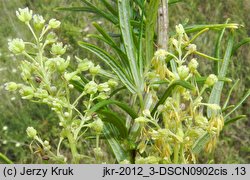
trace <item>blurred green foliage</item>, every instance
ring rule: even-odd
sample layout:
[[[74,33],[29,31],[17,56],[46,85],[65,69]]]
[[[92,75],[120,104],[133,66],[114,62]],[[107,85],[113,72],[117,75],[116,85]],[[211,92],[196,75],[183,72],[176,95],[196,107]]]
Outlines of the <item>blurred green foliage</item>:
[[[94,30],[91,24],[93,20],[99,21],[101,20],[86,13],[74,13],[70,12],[54,11],[55,7],[65,7],[81,5],[81,1],[61,0],[0,0],[0,20],[1,24],[0,29],[0,95],[1,99],[0,106],[0,152],[6,155],[12,160],[17,163],[40,163],[29,150],[29,142],[25,131],[28,126],[32,126],[37,127],[38,132],[42,133],[44,138],[49,137],[53,137],[57,130],[57,124],[54,115],[49,108],[43,105],[32,104],[21,99],[13,94],[9,94],[3,90],[3,84],[8,81],[19,81],[19,72],[16,66],[18,63],[14,56],[10,56],[7,46],[8,39],[15,37],[22,37],[26,39],[30,38],[22,24],[16,21],[15,12],[19,7],[28,7],[37,13],[43,15],[45,19],[56,18],[62,22],[62,27],[58,35],[64,43],[70,44],[69,52],[73,55],[92,58],[88,53],[78,47],[76,43],[78,40],[91,41],[86,35]],[[173,31],[176,24],[189,24],[187,25],[197,24],[224,23],[229,17],[231,22],[242,24],[245,28],[241,28],[237,41],[241,40],[245,37],[250,36],[250,0],[186,0],[170,6],[169,10],[170,26],[170,30]],[[250,112],[249,110],[250,102],[249,98],[236,113],[235,115],[246,114],[248,118],[232,124],[224,129],[217,149],[211,154],[209,159],[204,157],[200,161],[206,163],[210,162],[215,163],[250,163]],[[246,90],[250,88],[250,56],[249,45],[245,45],[239,49],[231,64],[230,76],[234,79],[240,79],[240,82],[234,91],[230,100],[230,104],[234,104],[237,100],[241,98]],[[209,32],[208,35],[203,35],[196,40],[196,44],[199,44],[200,51],[213,55],[214,50],[217,37],[217,33]],[[211,72],[213,64],[204,60],[201,64],[202,71]],[[225,89],[225,99],[227,93],[233,84],[227,84]],[[103,25],[112,32],[112,27],[110,27],[102,20]],[[90,143],[85,146],[91,146]]]

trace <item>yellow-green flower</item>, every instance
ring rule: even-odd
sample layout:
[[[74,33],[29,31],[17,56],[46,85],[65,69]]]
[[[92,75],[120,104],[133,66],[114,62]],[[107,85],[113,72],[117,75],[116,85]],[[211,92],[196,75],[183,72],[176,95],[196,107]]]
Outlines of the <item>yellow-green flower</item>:
[[[28,23],[32,18],[33,11],[31,9],[30,11],[28,7],[21,9],[20,7],[18,10],[17,12],[16,10],[16,14],[19,20],[23,22]]]

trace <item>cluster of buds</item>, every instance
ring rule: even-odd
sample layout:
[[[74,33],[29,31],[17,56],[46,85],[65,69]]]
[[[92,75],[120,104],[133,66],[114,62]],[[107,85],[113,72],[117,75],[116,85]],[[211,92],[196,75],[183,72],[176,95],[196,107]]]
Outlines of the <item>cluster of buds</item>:
[[[94,117],[90,118],[88,115],[80,112],[88,112],[96,99],[101,100],[108,99],[112,89],[119,85],[115,79],[110,79],[105,82],[97,81],[95,77],[104,72],[99,65],[94,65],[94,63],[87,59],[82,59],[75,57],[77,64],[77,68],[73,71],[69,71],[70,57],[64,58],[67,48],[62,42],[58,42],[58,38],[52,30],[60,27],[60,21],[53,19],[49,20],[47,23],[41,15],[35,14],[27,8],[17,10],[16,14],[19,20],[25,23],[30,31],[34,38],[34,42],[26,42],[21,39],[14,39],[8,43],[9,50],[16,55],[22,55],[23,57],[19,67],[24,83],[9,82],[5,84],[5,89],[9,91],[18,91],[21,96],[24,99],[46,104],[54,111],[55,111],[60,121],[59,124],[63,129],[60,138],[72,137],[76,140],[84,127],[92,129],[94,134],[99,136],[102,133],[104,125],[103,121],[98,117]],[[32,127],[28,127],[26,131],[29,137],[39,142],[42,146],[44,151],[51,151],[51,146],[48,141],[42,141],[37,135],[37,131]],[[72,98],[71,93],[74,89],[74,83],[79,83],[85,86],[79,96],[72,103]],[[86,109],[84,111],[78,110],[77,104],[82,100]],[[100,148],[96,148],[94,151],[96,157],[103,157],[102,152]],[[84,82],[81,77],[86,72],[86,80],[90,76],[91,80]],[[33,54],[29,54],[28,52],[33,52]]]
[[[148,117],[142,112],[143,115],[135,119],[136,123],[140,124],[141,128],[142,139],[138,141],[138,149],[140,153],[157,154],[157,157],[163,157],[160,162],[174,163],[195,163],[195,155],[191,153],[194,145],[203,135],[207,133],[211,134],[211,139],[207,149],[211,149],[215,145],[216,139],[219,135],[224,123],[223,118],[219,113],[211,118],[206,117],[206,113],[203,112],[205,105],[217,112],[221,111],[220,105],[214,104],[204,103],[203,91],[215,85],[218,81],[218,77],[211,73],[204,81],[203,85],[198,84],[196,79],[201,76],[198,70],[199,64],[197,58],[193,58],[193,54],[197,52],[197,48],[195,44],[191,44],[189,39],[182,25],[176,25],[176,36],[170,40],[171,46],[169,51],[160,49],[156,51],[152,60],[152,69],[146,76],[149,87],[157,81],[164,80],[170,84],[176,81],[184,81],[195,87],[191,90],[180,86],[175,87],[164,103],[158,106],[154,117]],[[136,161],[136,163],[148,163],[152,161],[158,161],[150,156],[143,158],[139,156]],[[151,88],[148,93],[155,94],[157,89]],[[149,142],[154,144],[155,148],[151,148],[147,149]],[[172,59],[171,68],[168,62],[170,58]],[[158,123],[160,121],[163,123]],[[150,128],[146,130],[149,126]]]

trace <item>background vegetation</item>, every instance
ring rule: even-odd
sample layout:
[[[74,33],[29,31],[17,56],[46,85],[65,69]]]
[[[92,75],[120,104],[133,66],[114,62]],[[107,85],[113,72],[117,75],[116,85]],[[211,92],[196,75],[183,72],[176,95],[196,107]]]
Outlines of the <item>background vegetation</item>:
[[[0,81],[1,88],[0,93],[1,100],[0,105],[0,152],[7,155],[10,159],[17,163],[39,163],[30,151],[29,144],[25,131],[28,126],[34,126],[45,137],[53,137],[57,130],[57,124],[55,120],[55,116],[48,107],[27,102],[18,97],[3,90],[3,84],[8,81],[14,81],[18,82],[19,78],[18,70],[16,67],[18,63],[14,56],[10,56],[7,46],[8,39],[16,37],[24,37],[28,39],[29,35],[23,25],[16,20],[15,11],[20,7],[28,7],[48,19],[53,17],[59,19],[62,23],[62,28],[57,32],[63,42],[71,45],[69,52],[75,55],[79,55],[93,59],[92,55],[79,48],[76,42],[79,40],[89,41],[93,42],[93,39],[88,39],[87,34],[94,31],[91,24],[93,20],[97,21],[108,29],[113,30],[103,20],[86,13],[77,13],[57,11],[53,11],[55,7],[66,6],[81,5],[81,1],[59,0],[0,0],[0,6],[2,10],[0,14]],[[245,27],[240,29],[240,36],[237,37],[239,42],[244,37],[250,36],[250,0],[183,0],[183,1],[169,7],[170,26],[170,30],[174,30],[175,24],[199,24],[224,23],[228,17],[233,22],[241,24]],[[201,162],[221,163],[250,163],[250,112],[249,110],[250,102],[249,98],[237,112],[237,114],[246,114],[247,118],[226,127],[223,131],[219,145],[209,158],[205,157],[201,159]],[[240,48],[231,65],[230,76],[234,79],[240,79],[230,101],[233,103],[242,96],[246,90],[250,88],[250,56],[249,45]],[[217,35],[209,31],[209,35],[202,35],[197,42],[201,51],[211,54],[215,46]],[[200,67],[205,71],[209,71],[213,65],[204,60]],[[228,84],[224,94],[226,94],[232,84]],[[97,4],[99,0],[95,0]]]

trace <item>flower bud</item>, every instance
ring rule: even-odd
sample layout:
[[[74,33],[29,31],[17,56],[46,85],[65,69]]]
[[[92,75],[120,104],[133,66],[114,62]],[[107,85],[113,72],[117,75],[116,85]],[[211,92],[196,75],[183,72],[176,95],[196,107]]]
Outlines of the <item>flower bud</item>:
[[[45,145],[43,146],[49,146],[49,141],[45,140],[43,144]]]
[[[19,20],[23,22],[28,23],[32,18],[32,13],[33,13],[31,9],[30,11],[28,7],[25,8],[21,9],[20,7],[18,10],[17,12],[16,10],[16,14]]]
[[[37,131],[32,127],[28,127],[26,130],[26,132],[29,137],[34,139],[37,135]]]
[[[205,82],[205,86],[206,85],[209,87],[214,85],[218,80],[217,76],[213,74],[210,74],[207,78]]]
[[[13,91],[17,90],[18,86],[19,85],[14,82],[8,82],[10,83],[6,83],[5,86],[5,90],[9,91]]]
[[[97,118],[94,122],[90,124],[90,127],[97,133],[101,133],[103,129],[104,124],[102,120],[99,118]]]
[[[15,54],[17,54],[21,53],[25,51],[25,45],[22,39],[21,39],[15,38],[17,39],[14,39],[8,43],[8,46],[9,50]]]
[[[142,112],[144,116],[149,117],[151,117],[151,113],[150,113],[149,109],[144,109],[146,110],[142,110],[144,111]]]
[[[160,49],[156,51],[154,55],[154,56],[157,60],[164,61],[166,58],[168,54],[168,52],[167,51],[163,49]]]
[[[93,149],[95,157],[98,159],[98,158],[102,158],[103,157],[103,153],[100,147],[96,148]]]
[[[19,91],[22,96],[22,99],[32,99],[34,95],[34,92],[32,88],[28,86],[25,86],[21,88],[20,91]]]
[[[64,117],[66,117],[66,118],[70,116],[70,113],[68,112],[64,112]]]
[[[59,27],[61,23],[61,22],[55,19],[51,19],[49,22],[48,26],[53,29],[55,29]]]
[[[96,93],[98,89],[98,85],[93,81],[91,81],[85,85],[84,90],[86,93],[91,94],[95,94]]]
[[[141,116],[137,118],[136,117],[135,122],[143,124],[144,123],[148,122],[148,119],[142,116]]]
[[[77,79],[75,76],[77,76],[77,72],[75,71],[70,73],[65,72],[64,75],[65,80],[68,81],[72,80],[76,78]]]
[[[109,87],[114,88],[117,86],[118,86],[118,82],[112,79],[109,79],[107,83],[108,83]]]
[[[189,69],[191,72],[195,72],[196,68],[197,70],[198,64],[198,63],[196,59],[194,58],[192,59],[191,60],[188,65]]]
[[[176,25],[176,30],[177,34],[181,35],[185,33],[185,31],[182,25],[183,24],[178,24],[180,25]]]
[[[73,89],[74,87],[74,85],[72,84],[70,84],[68,85],[69,89]]]
[[[94,64],[90,61],[87,59],[85,59],[79,63],[78,66],[77,70],[80,71],[86,71],[90,69],[90,68],[94,66]]]
[[[101,68],[100,67],[99,65],[98,65],[94,67],[90,67],[89,72],[91,73],[89,74],[95,75],[99,73]]]
[[[105,94],[107,93],[101,92],[96,98],[104,100],[104,99],[108,99],[109,97],[109,95]]]
[[[190,54],[196,51],[197,50],[197,46],[194,44],[189,44],[187,48],[187,49]]]
[[[56,43],[52,45],[51,52],[51,54],[55,55],[59,55],[59,56],[64,54],[66,51],[66,46],[67,48],[66,44],[63,48],[63,44],[61,41],[60,43]]]
[[[55,43],[57,40],[58,39],[55,33],[54,32],[50,32],[47,36],[46,39],[47,43]]]
[[[103,83],[102,83],[98,85],[98,91],[101,92],[107,92],[111,90],[107,82]]]
[[[43,28],[45,22],[44,18],[40,15],[35,14],[33,17],[33,20],[34,26],[36,29],[40,29]]]
[[[180,79],[185,79],[189,74],[189,68],[185,65],[183,65],[179,67],[178,66],[177,70],[180,77]]]

